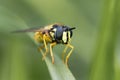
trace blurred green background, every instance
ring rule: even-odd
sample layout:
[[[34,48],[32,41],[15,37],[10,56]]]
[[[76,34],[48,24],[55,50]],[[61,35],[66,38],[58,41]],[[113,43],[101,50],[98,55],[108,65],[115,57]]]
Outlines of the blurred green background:
[[[25,29],[38,26],[42,26],[57,22],[65,24],[72,27],[76,27],[76,31],[75,29],[74,32],[72,39],[72,43],[71,43],[75,48],[69,60],[69,69],[72,73],[75,79],[78,80],[120,80],[120,0],[0,0],[0,80],[52,80],[51,75],[53,73],[48,70],[49,66],[43,61],[42,62],[42,57],[41,53],[37,51],[38,46],[33,42],[35,41],[31,39],[29,35],[25,34],[15,34],[9,33],[12,31],[21,29]],[[61,45],[59,45],[55,47],[53,51],[57,57],[58,56],[61,61],[61,54],[64,47],[63,45],[60,49]],[[60,80],[58,77],[56,80]]]

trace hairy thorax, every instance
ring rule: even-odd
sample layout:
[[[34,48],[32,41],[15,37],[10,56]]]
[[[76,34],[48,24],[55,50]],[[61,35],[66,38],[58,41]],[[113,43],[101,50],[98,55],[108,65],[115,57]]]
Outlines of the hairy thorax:
[[[44,36],[42,32],[35,32],[34,38],[37,42],[41,43],[42,42],[43,44],[44,40],[48,43],[51,43],[52,41],[50,36],[48,35],[50,34],[44,33],[45,34]]]

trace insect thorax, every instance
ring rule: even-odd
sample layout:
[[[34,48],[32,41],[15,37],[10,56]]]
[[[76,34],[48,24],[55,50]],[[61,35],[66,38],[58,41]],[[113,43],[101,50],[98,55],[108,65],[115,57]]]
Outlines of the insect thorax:
[[[70,40],[72,36],[72,32],[69,27],[65,26],[57,25],[53,25],[53,29],[52,27],[51,30],[50,29],[49,34],[52,40],[52,42],[62,43],[63,44],[67,44]]]
[[[43,43],[44,39],[43,41],[43,35],[45,35],[44,38],[47,43],[51,43],[52,41],[50,36],[49,35],[42,32],[35,32],[34,39],[38,42]]]

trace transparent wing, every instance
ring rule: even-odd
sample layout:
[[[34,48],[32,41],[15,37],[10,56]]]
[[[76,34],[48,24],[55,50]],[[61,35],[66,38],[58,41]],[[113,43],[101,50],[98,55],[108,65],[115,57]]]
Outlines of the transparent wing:
[[[12,31],[12,33],[17,33],[30,32],[40,32],[47,31],[47,29],[41,28],[32,28],[28,29],[20,30]]]

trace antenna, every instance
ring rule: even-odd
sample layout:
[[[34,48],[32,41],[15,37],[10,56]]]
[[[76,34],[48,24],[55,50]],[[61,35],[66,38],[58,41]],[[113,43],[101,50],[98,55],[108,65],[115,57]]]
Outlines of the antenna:
[[[77,29],[74,27],[72,28],[68,29],[70,30]]]

